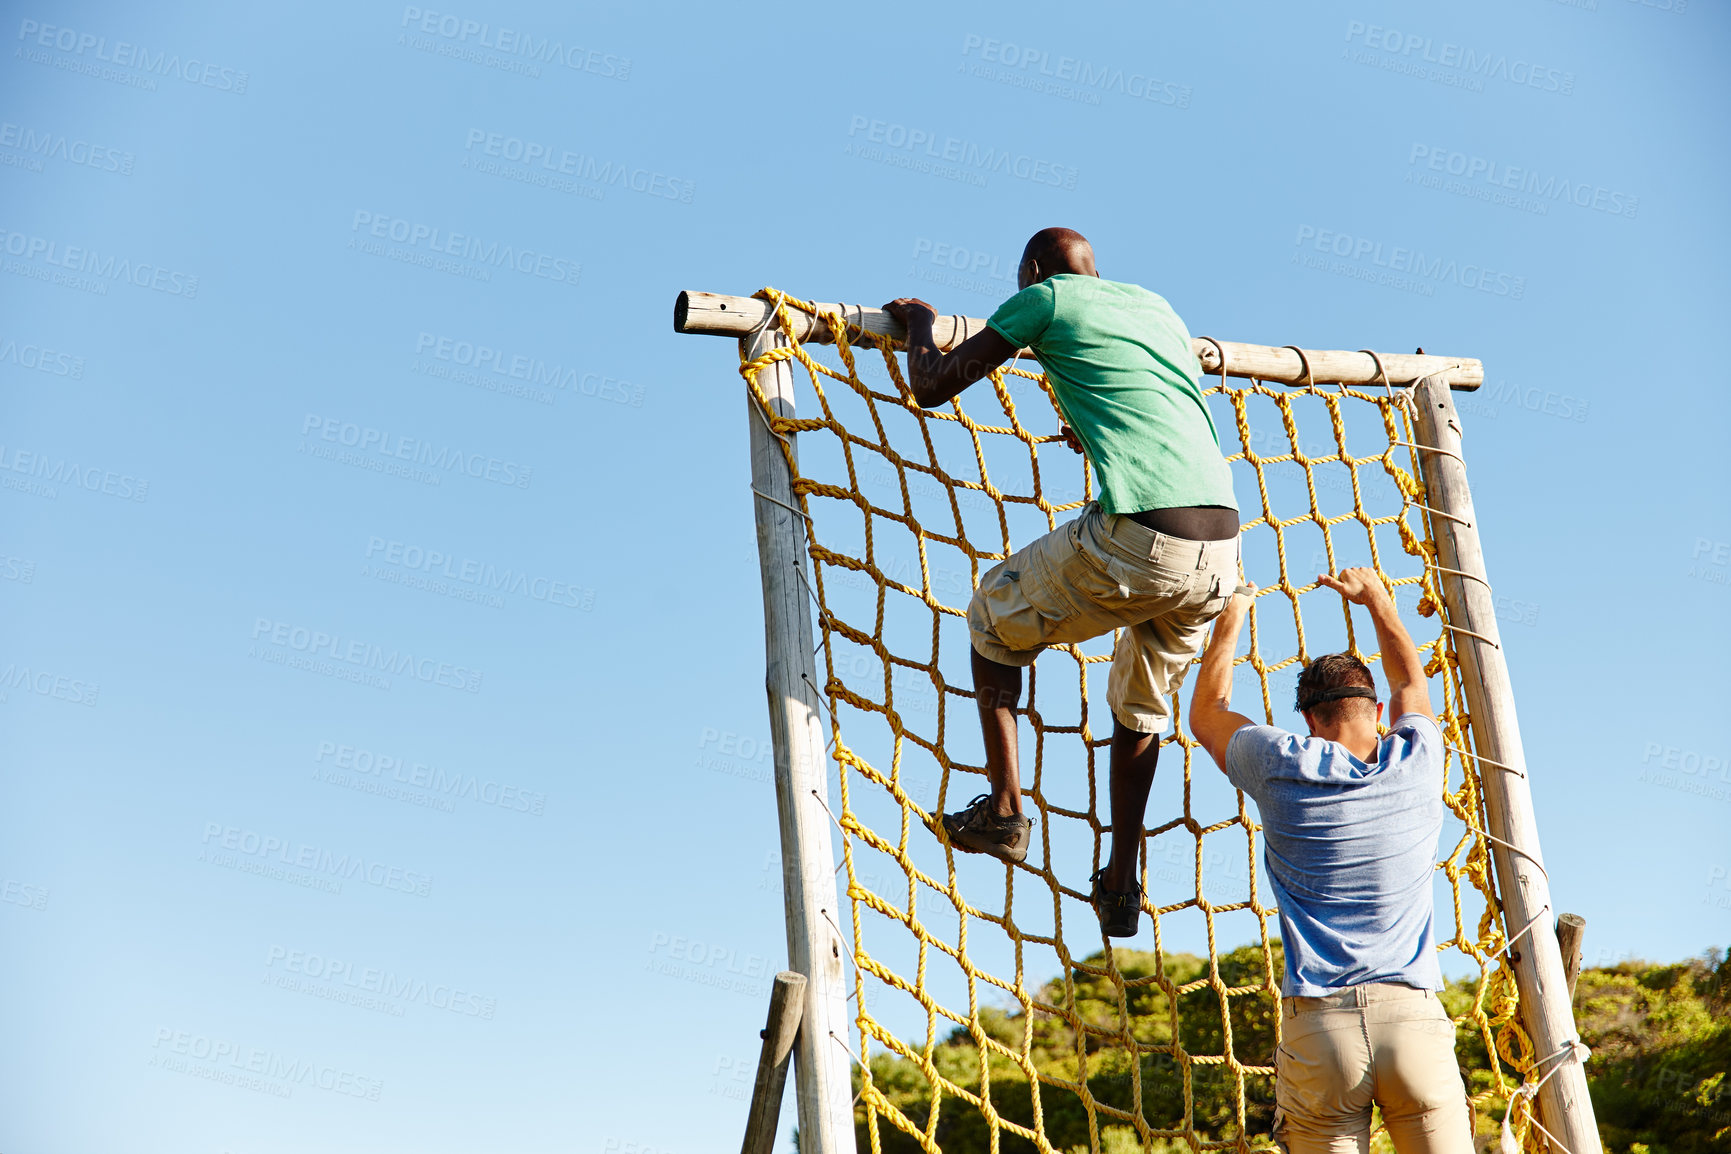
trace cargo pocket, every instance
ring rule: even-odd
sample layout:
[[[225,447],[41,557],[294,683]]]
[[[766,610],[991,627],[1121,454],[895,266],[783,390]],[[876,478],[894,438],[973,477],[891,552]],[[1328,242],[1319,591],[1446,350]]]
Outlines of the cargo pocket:
[[[1005,649],[1023,652],[1037,650],[1045,644],[1053,626],[1049,613],[1036,603],[1039,597],[1028,580],[1030,574],[1006,567],[989,572],[978,593],[983,612],[990,626],[990,632]]]
[[[1106,565],[1080,547],[1065,562],[1060,577],[1077,612],[1087,614],[1103,612],[1116,617],[1133,601],[1135,592],[1122,579],[1125,575],[1112,572]]]

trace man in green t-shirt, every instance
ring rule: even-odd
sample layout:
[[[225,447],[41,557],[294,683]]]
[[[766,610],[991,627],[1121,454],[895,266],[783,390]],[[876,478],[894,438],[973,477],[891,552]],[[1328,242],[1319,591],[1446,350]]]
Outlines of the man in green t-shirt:
[[[950,845],[1017,863],[1026,857],[1031,824],[1021,811],[1016,721],[1024,668],[1048,645],[1076,643],[1119,629],[1107,696],[1114,718],[1110,760],[1112,840],[1109,864],[1094,874],[1092,898],[1104,933],[1121,937],[1135,934],[1142,901],[1137,862],[1144,835],[1142,821],[1171,704],[1208,628],[1237,588],[1239,520],[1231,480],[1200,386],[1201,371],[1184,325],[1163,298],[1137,286],[1100,279],[1088,241],[1073,230],[1049,227],[1030,238],[1017,274],[1020,291],[991,316],[986,329],[943,355],[933,340],[934,309],[917,298],[898,299],[884,308],[907,326],[908,381],[915,402],[928,409],[947,402],[1026,348],[1033,351],[1056,395],[1069,444],[1088,455],[1099,484],[1099,497],[1076,519],[1018,551],[984,575],[969,607],[973,671],[991,789],[965,809],[942,817]]]

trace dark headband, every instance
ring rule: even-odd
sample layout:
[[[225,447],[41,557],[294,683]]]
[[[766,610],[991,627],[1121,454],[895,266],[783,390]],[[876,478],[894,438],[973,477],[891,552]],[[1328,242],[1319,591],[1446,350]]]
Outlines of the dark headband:
[[[1345,686],[1315,692],[1307,697],[1300,697],[1296,706],[1297,710],[1302,713],[1311,709],[1320,703],[1349,698],[1366,698],[1376,700],[1377,694],[1374,688],[1359,686]]]

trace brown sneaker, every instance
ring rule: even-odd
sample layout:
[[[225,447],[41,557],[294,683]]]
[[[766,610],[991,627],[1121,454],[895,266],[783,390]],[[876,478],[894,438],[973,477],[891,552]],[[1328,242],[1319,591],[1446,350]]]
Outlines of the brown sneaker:
[[[952,846],[965,852],[983,853],[1011,863],[1020,863],[1025,860],[1030,840],[1031,820],[1021,815],[1000,818],[993,810],[989,793],[977,796],[964,810],[942,816],[942,823]]]

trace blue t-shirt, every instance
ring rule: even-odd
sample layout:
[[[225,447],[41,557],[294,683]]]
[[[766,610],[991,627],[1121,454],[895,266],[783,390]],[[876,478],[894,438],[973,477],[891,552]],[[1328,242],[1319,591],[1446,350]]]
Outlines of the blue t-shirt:
[[[1421,714],[1405,714],[1380,741],[1375,762],[1363,762],[1338,743],[1256,724],[1239,728],[1228,743],[1225,771],[1229,779],[1257,802],[1264,828],[1265,860],[1278,904],[1285,954],[1284,996],[1319,996],[1364,983],[1395,982],[1430,991],[1444,988],[1434,942],[1432,882],[1443,815],[1443,739],[1435,722]]]

